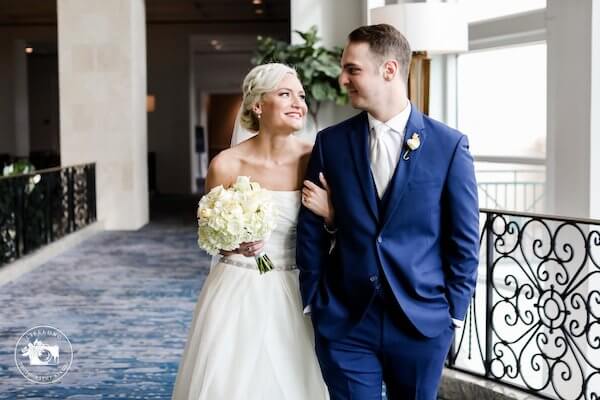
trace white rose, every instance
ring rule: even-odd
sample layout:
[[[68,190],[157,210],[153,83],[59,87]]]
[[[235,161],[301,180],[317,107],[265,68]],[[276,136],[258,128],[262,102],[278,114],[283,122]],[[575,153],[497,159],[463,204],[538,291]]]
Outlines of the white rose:
[[[224,189],[222,185],[219,185],[210,190],[209,195],[212,196],[219,196],[220,194]]]
[[[249,177],[245,176],[238,176],[235,184],[234,185],[235,189],[243,192],[252,190],[250,179]]]
[[[232,220],[228,222],[227,227],[227,232],[232,235],[238,235],[241,230],[241,225],[238,221]]]
[[[413,151],[419,148],[420,146],[420,139],[418,135],[419,134],[414,133],[411,138],[407,140],[407,144],[411,151]]]
[[[212,213],[210,209],[206,209],[200,209],[199,212],[199,217],[204,218],[206,219],[210,217]]]
[[[245,211],[249,213],[253,213],[254,212],[259,208],[260,204],[260,199],[256,196],[251,196],[244,204]]]

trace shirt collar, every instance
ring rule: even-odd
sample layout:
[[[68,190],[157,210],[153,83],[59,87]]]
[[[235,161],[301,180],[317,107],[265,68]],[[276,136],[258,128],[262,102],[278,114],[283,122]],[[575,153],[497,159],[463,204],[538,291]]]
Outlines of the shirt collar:
[[[411,112],[411,103],[408,101],[408,105],[399,113],[394,116],[386,122],[379,121],[375,118],[369,113],[367,114],[370,128],[371,129],[379,125],[383,124],[387,126],[394,131],[400,134],[404,134],[405,129]]]

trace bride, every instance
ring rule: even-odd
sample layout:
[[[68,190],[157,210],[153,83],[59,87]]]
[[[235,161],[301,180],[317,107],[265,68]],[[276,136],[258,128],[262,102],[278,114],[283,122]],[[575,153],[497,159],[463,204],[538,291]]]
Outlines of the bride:
[[[277,228],[266,242],[243,243],[235,252],[221,252],[223,256],[211,270],[201,291],[175,384],[173,400],[238,400],[312,400],[329,399],[314,350],[314,339],[310,319],[303,314],[297,270],[295,264],[295,242],[297,215],[300,207],[301,188],[312,146],[296,138],[292,133],[302,129],[307,108],[303,88],[294,70],[287,66],[273,63],[257,66],[248,73],[243,84],[243,101],[238,119],[242,127],[257,134],[238,144],[234,136],[233,146],[219,154],[210,164],[206,184],[207,191],[218,185],[229,186],[240,176],[247,176],[270,191],[279,211]],[[333,212],[327,192],[309,182],[304,191],[304,204],[330,224]],[[260,275],[253,257],[262,250],[266,251],[275,266],[274,270]]]

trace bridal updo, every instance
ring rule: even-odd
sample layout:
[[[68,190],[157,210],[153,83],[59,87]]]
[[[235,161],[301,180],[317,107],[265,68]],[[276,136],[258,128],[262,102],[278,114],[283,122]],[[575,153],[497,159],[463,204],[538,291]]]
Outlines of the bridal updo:
[[[243,94],[242,111],[240,117],[240,122],[243,128],[255,132],[259,130],[259,120],[253,109],[254,105],[261,99],[262,95],[275,90],[286,74],[291,74],[297,77],[296,71],[292,68],[286,65],[279,63],[269,63],[254,67],[246,76],[242,84]]]

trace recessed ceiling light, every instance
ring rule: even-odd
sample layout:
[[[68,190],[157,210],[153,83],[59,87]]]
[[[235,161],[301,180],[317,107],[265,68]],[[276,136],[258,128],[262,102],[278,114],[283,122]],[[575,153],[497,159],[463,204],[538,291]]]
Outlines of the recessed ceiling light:
[[[212,42],[210,42],[212,46],[215,46],[219,44],[218,40],[214,39],[212,40],[210,41]]]
[[[25,53],[29,54],[33,53],[33,48],[31,47],[26,47],[25,49]]]
[[[255,5],[260,5],[262,4],[262,0],[254,0],[251,2]]]
[[[262,15],[264,12],[265,11],[261,8],[257,8],[255,11],[256,14],[258,15]]]
[[[221,44],[217,44],[214,46],[215,50],[219,50],[223,47],[222,46]]]

